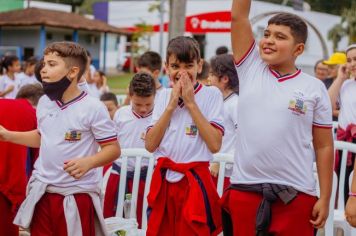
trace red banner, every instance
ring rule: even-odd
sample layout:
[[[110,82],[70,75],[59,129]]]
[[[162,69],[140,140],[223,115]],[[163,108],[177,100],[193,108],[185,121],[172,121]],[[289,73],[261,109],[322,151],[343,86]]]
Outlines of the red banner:
[[[223,33],[230,32],[231,22],[231,11],[221,11],[219,12],[212,12],[199,14],[186,17],[186,32],[195,33],[213,33],[211,32],[219,33]],[[159,32],[159,25],[153,25],[153,32]],[[167,32],[168,30],[168,23],[164,23],[164,31]],[[135,31],[133,26],[130,30]]]

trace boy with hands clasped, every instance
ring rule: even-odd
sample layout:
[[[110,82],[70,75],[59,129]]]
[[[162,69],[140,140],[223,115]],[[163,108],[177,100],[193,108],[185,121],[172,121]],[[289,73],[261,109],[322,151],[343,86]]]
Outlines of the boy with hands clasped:
[[[209,172],[209,163],[212,159],[212,154],[219,151],[224,130],[222,123],[222,116],[223,100],[221,92],[216,87],[207,87],[197,83],[196,77],[202,66],[198,44],[194,39],[182,36],[173,39],[169,42],[167,50],[166,67],[170,78],[173,83],[173,88],[162,91],[156,101],[151,124],[147,130],[145,146],[148,151],[153,152],[154,157],[159,160],[153,174],[150,191],[148,197],[149,215],[147,235],[217,235],[221,230],[221,212],[218,202],[219,198]]]

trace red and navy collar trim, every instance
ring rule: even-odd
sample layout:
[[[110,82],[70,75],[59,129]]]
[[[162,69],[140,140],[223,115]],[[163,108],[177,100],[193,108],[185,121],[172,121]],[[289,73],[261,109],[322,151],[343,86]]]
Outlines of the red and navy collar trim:
[[[231,93],[226,97],[222,100],[225,102],[226,101],[235,95],[237,94],[234,92]]]
[[[64,103],[58,100],[56,100],[57,105],[62,109],[60,110],[63,110],[67,108],[69,106],[79,101],[88,95],[87,94],[84,90],[80,95],[66,103]]]
[[[147,114],[144,116],[143,116],[139,114],[133,110],[132,111],[132,112],[136,118],[141,119],[142,118],[146,118],[152,115],[153,111],[152,109],[148,114]]]
[[[194,85],[194,94],[196,94],[200,91],[203,86],[203,85],[198,82]],[[184,106],[184,102],[182,98],[179,98],[178,103],[178,104],[182,109]]]
[[[282,82],[287,80],[292,79],[298,76],[301,72],[300,68],[299,70],[298,68],[297,71],[292,74],[281,75],[279,72],[270,68],[269,67],[270,72],[278,79],[278,82]]]

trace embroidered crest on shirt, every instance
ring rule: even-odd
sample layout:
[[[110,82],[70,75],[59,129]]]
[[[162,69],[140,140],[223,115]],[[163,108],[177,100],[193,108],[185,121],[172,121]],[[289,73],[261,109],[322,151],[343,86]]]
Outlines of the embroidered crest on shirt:
[[[196,136],[198,132],[197,126],[192,124],[193,125],[186,126],[185,129],[185,134],[189,136]]]
[[[290,100],[288,109],[293,111],[293,114],[300,115],[305,115],[305,114],[307,110],[307,106],[305,103],[305,99],[304,101],[303,94],[300,92],[296,92],[295,94],[295,98]]]
[[[77,131],[68,131],[67,133],[66,131],[65,137],[65,141],[73,142],[81,140],[81,132]]]

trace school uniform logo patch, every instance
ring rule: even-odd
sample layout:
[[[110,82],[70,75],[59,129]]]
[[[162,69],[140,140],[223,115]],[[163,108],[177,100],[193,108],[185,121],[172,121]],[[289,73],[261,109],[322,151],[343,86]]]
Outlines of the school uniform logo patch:
[[[67,133],[66,131],[65,137],[65,141],[73,142],[81,140],[81,132],[77,131],[68,131]]]
[[[192,124],[193,125],[186,126],[185,129],[185,134],[189,136],[196,136],[198,132],[197,126]]]
[[[307,105],[305,103],[305,99],[304,101],[303,94],[301,92],[297,92],[295,95],[295,98],[290,100],[288,109],[293,111],[293,114],[300,115],[305,115],[307,110]]]

